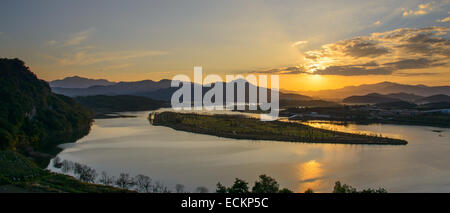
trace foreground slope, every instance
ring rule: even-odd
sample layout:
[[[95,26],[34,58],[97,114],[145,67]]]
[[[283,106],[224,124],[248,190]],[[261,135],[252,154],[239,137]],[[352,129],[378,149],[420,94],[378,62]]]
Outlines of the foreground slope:
[[[72,142],[88,133],[92,120],[91,112],[87,109],[79,105],[72,99],[68,97],[52,93],[48,84],[44,81],[39,79],[25,66],[24,62],[17,59],[0,59],[0,150],[14,150],[24,154],[36,160],[39,164],[44,166],[48,161],[50,157],[58,152],[57,145],[66,142]]]
[[[92,120],[92,113],[87,109],[81,106],[69,97],[53,94],[45,81],[40,80],[25,66],[24,62],[18,59],[0,59],[0,192],[121,192],[125,191],[110,187],[85,183],[68,176],[53,173],[44,169],[48,164],[49,160],[59,152],[58,144],[75,141],[89,132]]]

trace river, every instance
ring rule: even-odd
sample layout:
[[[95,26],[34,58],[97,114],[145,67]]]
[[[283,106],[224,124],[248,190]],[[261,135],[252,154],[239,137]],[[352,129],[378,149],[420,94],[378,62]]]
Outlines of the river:
[[[408,146],[322,144],[243,140],[230,139],[173,130],[167,127],[150,125],[147,119],[148,112],[130,112],[124,114],[137,116],[130,118],[96,119],[89,134],[75,143],[61,145],[64,150],[57,156],[61,158],[85,164],[95,169],[100,173],[104,171],[111,175],[118,176],[122,171],[132,175],[143,174],[149,176],[155,181],[159,181],[173,191],[176,184],[184,184],[186,191],[194,191],[196,187],[203,186],[214,192],[217,181],[230,186],[236,177],[246,180],[252,185],[260,174],[266,174],[276,179],[282,186],[297,192],[304,192],[308,187],[317,192],[331,192],[335,181],[340,181],[360,189],[382,187],[391,192],[450,192],[450,129],[432,127],[382,124],[372,125],[338,125],[326,123],[310,123],[314,126],[350,132],[374,133],[408,140]],[[49,165],[49,169],[57,171]]]

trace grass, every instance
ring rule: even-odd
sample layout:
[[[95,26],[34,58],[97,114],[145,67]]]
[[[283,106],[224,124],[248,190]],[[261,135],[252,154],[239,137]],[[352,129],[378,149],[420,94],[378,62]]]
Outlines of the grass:
[[[264,140],[299,142],[322,143],[359,144],[392,145],[404,145],[408,143],[405,140],[382,137],[374,135],[368,135],[347,133],[317,128],[301,124],[277,121],[266,122],[238,115],[210,115],[190,114],[170,112],[161,112],[152,114],[148,117],[153,125],[167,126],[177,130],[192,132],[230,138],[241,139]]]

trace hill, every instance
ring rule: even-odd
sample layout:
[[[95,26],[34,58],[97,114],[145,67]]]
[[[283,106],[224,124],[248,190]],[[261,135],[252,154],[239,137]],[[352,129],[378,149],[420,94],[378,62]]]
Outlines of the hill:
[[[389,82],[380,82],[382,83],[370,84],[365,84],[357,86],[350,86],[344,87],[340,89],[327,90],[313,91],[301,91],[302,94],[314,97],[333,100],[341,100],[347,97],[351,96],[364,95],[372,93],[386,94],[399,93],[404,93],[413,94],[421,96],[428,96],[440,94],[450,95],[450,86],[436,86],[414,85],[408,85]]]
[[[15,150],[26,155],[36,161],[39,165],[46,166],[50,157],[58,152],[57,144],[74,141],[79,138],[85,135],[89,132],[92,119],[92,113],[87,109],[79,105],[71,98],[61,95],[57,95],[52,93],[48,84],[44,81],[39,79],[25,66],[24,62],[18,59],[0,59],[0,150]]]
[[[67,77],[63,79],[59,80],[50,81],[49,84],[51,87],[68,88],[87,88],[93,86],[105,86],[117,84],[115,82],[111,82],[107,80],[103,79],[92,79],[76,76],[72,76],[74,77]]]
[[[153,110],[157,109],[166,105],[166,103],[161,101],[157,101],[149,98],[139,96],[123,95],[113,96],[99,95],[94,96],[75,97],[75,100],[80,104],[93,110],[96,115],[114,112],[133,111],[140,111]]]
[[[126,95],[147,97],[155,100],[166,101],[170,101],[173,93],[179,89],[178,87],[170,87],[171,80],[163,79],[164,80],[156,81],[148,80],[133,82],[120,82],[116,84],[107,86],[94,86],[87,88],[71,88],[51,87],[54,93],[66,95],[71,97],[84,96],[107,95],[107,96]],[[284,100],[285,102],[290,103],[301,101],[309,101],[313,100],[311,97],[303,95],[291,93],[279,93],[280,100]],[[243,79],[239,79],[231,82],[218,82],[212,85],[213,88],[217,84],[223,84],[224,100],[226,96],[226,86],[235,83],[244,83],[246,91],[245,97],[248,102],[249,97],[248,92],[250,88],[258,90],[258,87],[250,83]],[[210,90],[211,87],[203,87],[203,94]],[[268,96],[270,99],[270,89],[268,89]],[[194,84],[191,84],[192,90],[191,89],[193,95],[193,90]]]
[[[91,111],[81,106],[72,99],[66,96],[53,94],[48,83],[37,78],[20,59],[0,59],[0,192],[88,192],[92,193],[107,192],[128,192],[130,191],[80,181],[72,177],[55,173],[45,170],[51,158],[61,150],[56,145],[63,143],[72,142],[80,138],[89,132],[92,120],[92,115]]]
[[[351,96],[344,99],[343,100],[344,103],[357,103],[374,104],[378,103],[395,102],[402,101],[399,99],[393,98],[387,95],[383,95],[376,93],[371,93],[366,95],[360,96]]]
[[[444,95],[442,94],[425,97],[419,96],[412,94],[400,93],[390,94],[384,95],[376,93],[370,93],[370,94],[359,96],[351,96],[343,99],[343,103],[350,103],[375,104],[393,102],[407,102],[421,104],[433,103],[446,102],[450,102],[450,96]]]
[[[375,106],[382,109],[413,109],[417,107],[417,105],[413,103],[405,101],[396,101],[392,102],[387,102],[377,103]]]
[[[416,102],[425,104],[428,103],[448,102],[450,102],[450,96],[442,94],[438,94],[440,95],[435,95],[427,97],[419,98],[421,99],[416,100]]]
[[[407,93],[390,93],[392,94],[387,94],[386,96],[391,98],[398,99],[404,101],[410,102],[414,102],[419,99],[423,98],[423,96],[415,95],[417,94]]]
[[[165,80],[156,81],[148,80],[133,82],[120,82],[112,85],[100,86],[102,85],[93,86],[86,88],[72,88],[52,87],[52,90],[54,93],[66,95],[72,97],[81,96],[104,95],[130,95],[149,96],[145,93],[150,93],[160,89],[165,89],[170,88],[171,81],[164,79]]]
[[[422,110],[427,110],[444,109],[450,109],[450,102],[436,102],[432,103],[428,103],[421,105],[420,104],[418,108]]]

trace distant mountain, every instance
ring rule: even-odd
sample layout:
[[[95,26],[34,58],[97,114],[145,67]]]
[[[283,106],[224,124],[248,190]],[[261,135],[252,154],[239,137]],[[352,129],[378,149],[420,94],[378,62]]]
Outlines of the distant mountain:
[[[376,93],[370,93],[370,94],[359,96],[350,96],[343,99],[343,103],[377,104],[384,103],[401,102],[405,102],[421,104],[433,103],[446,102],[450,102],[450,96],[441,94],[425,97],[419,96],[412,94],[400,93],[396,93],[384,95]]]
[[[107,95],[111,96],[114,95],[131,95],[148,97],[157,100],[170,101],[173,93],[179,88],[177,87],[171,87],[171,80],[163,79],[164,80],[156,81],[148,80],[133,82],[120,82],[113,85],[105,86],[92,86],[88,88],[69,88],[53,87],[52,91],[56,93],[73,97],[80,96]],[[280,93],[280,99],[292,101],[305,101],[312,100],[312,98],[304,95],[288,93]],[[249,88],[256,89],[258,92],[258,87],[250,83],[243,79],[239,79],[234,81],[225,83],[226,82],[218,82],[215,84],[223,84],[224,91],[224,95],[226,95],[226,85],[234,83],[245,83],[246,92],[245,96],[247,101]],[[205,94],[211,87],[203,87],[203,94]],[[268,97],[270,97],[270,89],[268,89]],[[193,93],[193,85],[192,87],[192,95]],[[212,87],[215,87],[214,83]],[[237,89],[236,85],[234,89]]]
[[[349,96],[364,95],[372,93],[384,94],[401,93],[414,94],[420,96],[428,96],[440,94],[450,95],[450,86],[436,86],[414,85],[407,85],[389,82],[383,82],[375,84],[366,84],[358,86],[349,86],[339,89],[330,90],[312,91],[302,91],[301,93],[308,96],[326,99],[333,100],[341,100]]]
[[[390,93],[392,94],[387,94],[386,96],[391,98],[398,99],[404,101],[410,102],[414,102],[425,97],[417,95],[410,93]]]
[[[94,96],[80,96],[75,98],[76,101],[83,106],[92,109],[96,114],[96,115],[104,113],[118,112],[129,111],[139,111],[154,110],[164,106],[163,102],[140,96],[123,95],[111,96],[99,95]]]
[[[420,109],[425,110],[443,109],[450,109],[450,102],[433,102],[435,103],[430,103],[424,104],[419,106]]]
[[[389,109],[412,109],[417,107],[417,105],[413,103],[405,101],[395,101],[393,102],[385,102],[376,104],[376,105],[378,108]]]
[[[422,99],[417,99],[416,102],[424,104],[427,103],[431,103],[446,102],[450,102],[450,96],[442,94],[438,94],[440,95],[435,95],[427,97],[421,98]]]
[[[104,95],[132,95],[147,96],[144,94],[153,92],[160,89],[165,89],[170,88],[171,81],[166,79],[158,81],[146,80],[134,82],[122,82],[116,83],[112,85],[100,86],[93,86],[86,88],[70,88],[52,87],[52,91],[59,94],[62,94],[73,97],[78,96]]]
[[[107,80],[103,79],[92,79],[76,76],[72,76],[74,77],[67,77],[61,80],[58,80],[50,81],[49,84],[51,87],[68,88],[87,88],[93,86],[105,86],[117,84],[115,82],[111,82]]]
[[[371,93],[366,95],[360,96],[351,96],[344,99],[343,100],[344,103],[355,103],[374,104],[385,103],[392,102],[396,102],[403,101],[400,99],[389,97],[389,95],[383,95],[376,93]]]
[[[312,100],[314,99],[308,96],[292,93],[288,93],[280,92],[281,96],[280,94],[280,99],[292,101],[305,101]]]

